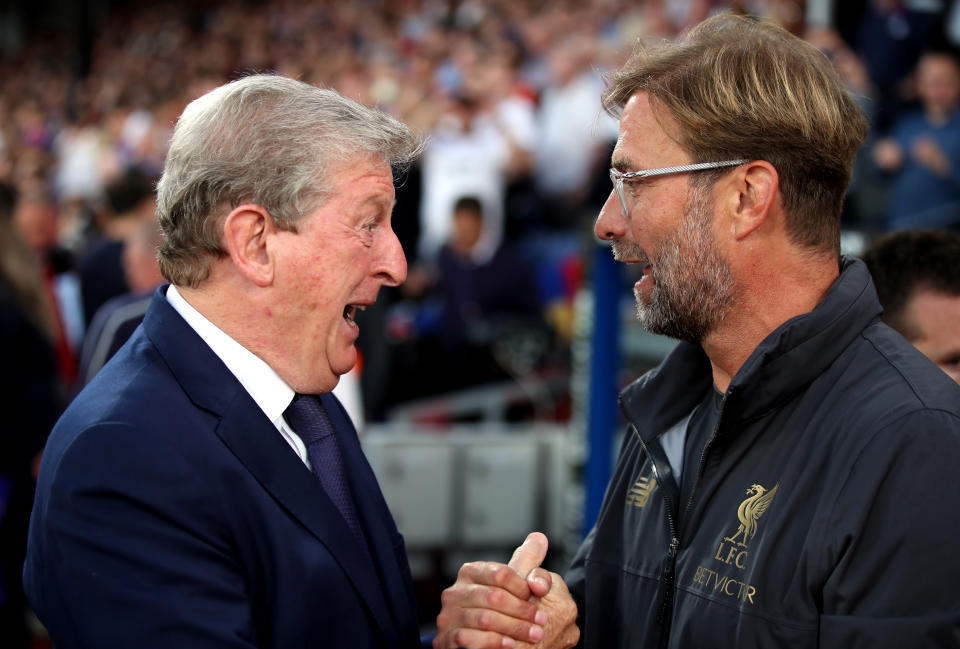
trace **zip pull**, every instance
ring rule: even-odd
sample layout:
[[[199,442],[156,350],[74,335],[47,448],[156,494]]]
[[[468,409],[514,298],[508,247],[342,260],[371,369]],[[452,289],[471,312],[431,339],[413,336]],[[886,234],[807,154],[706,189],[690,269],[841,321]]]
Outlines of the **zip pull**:
[[[669,558],[674,559],[677,553],[679,544],[679,540],[675,535],[671,540],[669,545],[668,554]]]

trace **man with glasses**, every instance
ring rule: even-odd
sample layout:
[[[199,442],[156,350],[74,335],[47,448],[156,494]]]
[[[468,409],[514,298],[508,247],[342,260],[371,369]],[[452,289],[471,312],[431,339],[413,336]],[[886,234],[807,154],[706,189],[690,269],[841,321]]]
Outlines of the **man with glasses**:
[[[727,15],[707,20],[678,42],[638,51],[613,79],[604,103],[622,119],[610,175],[615,188],[598,217],[595,234],[610,242],[616,258],[641,270],[634,288],[639,320],[648,330],[681,340],[662,364],[626,388],[619,397],[627,428],[617,467],[598,518],[566,574],[584,647],[845,647],[956,646],[960,640],[960,596],[948,576],[960,574],[960,492],[953,486],[960,459],[960,389],[880,319],[881,309],[864,263],[839,255],[840,212],[854,156],[868,132],[865,118],[826,59],[817,50],[774,25]],[[477,609],[494,608],[491,583],[476,591],[486,564],[470,564],[446,594],[436,648],[478,619]],[[487,616],[487,632],[509,627],[510,617]],[[499,646],[495,632],[486,647]]]

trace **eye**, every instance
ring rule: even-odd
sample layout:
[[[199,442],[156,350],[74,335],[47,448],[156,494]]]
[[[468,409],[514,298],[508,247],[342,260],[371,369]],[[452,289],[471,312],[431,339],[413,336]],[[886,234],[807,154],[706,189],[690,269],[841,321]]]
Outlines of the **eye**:
[[[629,196],[634,197],[642,188],[648,184],[648,179],[641,177],[633,177],[635,178],[626,179],[624,182],[625,193]]]

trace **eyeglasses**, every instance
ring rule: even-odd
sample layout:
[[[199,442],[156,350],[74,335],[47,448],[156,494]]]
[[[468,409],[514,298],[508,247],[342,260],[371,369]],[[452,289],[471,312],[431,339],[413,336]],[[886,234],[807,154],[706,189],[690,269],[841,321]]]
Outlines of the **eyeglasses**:
[[[629,211],[623,185],[625,181],[660,176],[693,172],[740,165],[748,161],[743,159],[718,162],[712,162],[698,163],[653,169],[622,172],[614,168],[610,168],[610,177],[622,207],[624,216],[628,215]]]

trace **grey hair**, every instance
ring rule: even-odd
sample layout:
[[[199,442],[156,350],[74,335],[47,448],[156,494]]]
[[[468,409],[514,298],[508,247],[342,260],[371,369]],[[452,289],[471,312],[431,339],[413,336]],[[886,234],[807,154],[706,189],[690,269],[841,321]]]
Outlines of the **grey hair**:
[[[209,275],[212,262],[225,255],[219,234],[226,213],[247,201],[265,207],[280,228],[295,231],[298,219],[321,206],[332,193],[329,177],[336,166],[358,157],[377,157],[397,171],[404,171],[422,151],[423,141],[408,127],[382,112],[362,105],[335,92],[284,77],[263,74],[249,76],[217,88],[190,103],[179,118],[172,137],[162,176],[157,186],[157,214],[165,239],[157,254],[164,278],[176,285],[198,287]]]

